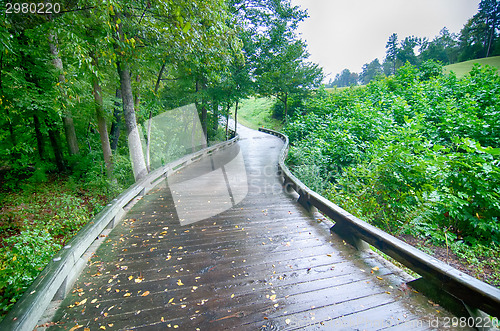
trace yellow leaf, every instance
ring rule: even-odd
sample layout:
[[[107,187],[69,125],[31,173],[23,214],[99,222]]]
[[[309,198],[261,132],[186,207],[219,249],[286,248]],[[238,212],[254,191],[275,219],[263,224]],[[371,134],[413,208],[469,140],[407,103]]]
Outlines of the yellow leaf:
[[[166,259],[166,261],[170,260],[171,259],[171,255],[168,255]]]
[[[147,291],[142,294],[140,295],[144,297],[145,296],[149,295],[150,293],[151,292]]]
[[[274,301],[276,299],[276,295],[274,294],[275,295],[271,295],[269,298],[269,299]]]
[[[382,280],[383,280],[383,278],[378,276],[377,275],[377,279]]]
[[[174,300],[174,298],[171,298],[168,302],[168,303],[172,303]]]
[[[232,293],[231,298],[234,298],[235,294],[233,294]]]
[[[290,319],[286,319],[285,322],[288,326],[291,322],[291,320]]]
[[[379,267],[373,267],[372,270],[377,271],[379,270]]]
[[[75,304],[78,306],[85,304],[87,301],[87,299],[85,299],[80,302]]]
[[[137,283],[141,283],[143,279],[141,278],[136,278],[135,281]]]
[[[73,331],[79,329],[83,327],[83,325],[77,325],[73,327],[68,331]]]
[[[96,300],[98,299],[93,299],[91,302],[92,304],[98,301]]]
[[[122,296],[126,297],[129,297],[131,294],[129,291],[128,293],[126,293]]]
[[[104,326],[100,326],[100,329],[105,330],[106,330],[106,327]]]
[[[177,281],[177,285],[180,286],[184,285],[180,279]]]
[[[18,260],[17,259],[17,256],[15,256],[11,259],[14,261]]]
[[[128,279],[128,280],[132,280],[133,278],[133,276],[129,276]]]

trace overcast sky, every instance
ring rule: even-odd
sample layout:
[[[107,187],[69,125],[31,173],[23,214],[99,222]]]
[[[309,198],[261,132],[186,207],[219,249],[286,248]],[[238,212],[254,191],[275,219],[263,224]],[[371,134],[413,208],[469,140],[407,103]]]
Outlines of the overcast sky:
[[[446,26],[451,33],[458,33],[466,22],[478,11],[479,0],[291,0],[292,4],[308,10],[309,17],[299,26],[299,32],[308,45],[308,50],[311,55],[310,60],[323,67],[325,74],[331,74],[326,80],[332,78],[346,68],[354,72],[360,73],[363,64],[368,63],[377,58],[382,62],[385,57],[385,46],[389,37],[393,33],[397,33],[399,41],[410,35],[418,37],[427,37],[431,40],[438,35],[440,30]]]

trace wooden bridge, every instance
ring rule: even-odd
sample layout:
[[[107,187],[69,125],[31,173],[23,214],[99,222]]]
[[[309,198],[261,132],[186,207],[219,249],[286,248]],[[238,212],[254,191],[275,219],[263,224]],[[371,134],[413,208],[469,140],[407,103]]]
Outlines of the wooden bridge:
[[[422,330],[444,328],[464,330],[464,324],[453,326],[454,316],[440,306],[406,285],[412,278],[370,250],[357,250],[330,230],[332,223],[319,213],[307,211],[297,201],[297,193],[285,193],[277,168],[283,142],[280,138],[239,126],[239,143],[246,168],[248,192],[242,201],[218,215],[184,225],[175,206],[179,195],[169,186],[188,175],[196,177],[196,162],[178,171],[158,184],[133,206],[114,229],[99,235],[100,246],[63,300],[56,301],[53,310],[46,310],[46,321],[38,321],[38,329],[63,330],[164,330],[169,328],[183,330],[221,330],[225,329],[254,330],[332,329],[359,330],[403,329]],[[71,275],[65,276],[63,284],[48,280],[63,267],[53,267],[54,271],[45,272],[40,281],[31,288],[18,309],[6,318],[8,325],[14,325],[43,299],[29,298],[41,287],[63,286]],[[215,189],[200,182],[190,192],[188,198],[194,211],[208,207],[226,203],[219,195],[205,195]],[[213,167],[217,162],[219,152],[215,152],[208,157]],[[419,266],[418,258],[408,257],[413,265]],[[498,298],[496,291],[492,294],[493,305]],[[487,309],[490,301],[481,298]],[[360,237],[371,239],[360,230]],[[109,216],[111,223],[119,216]],[[378,238],[376,242],[385,243],[384,238]],[[305,205],[315,199],[311,195]]]

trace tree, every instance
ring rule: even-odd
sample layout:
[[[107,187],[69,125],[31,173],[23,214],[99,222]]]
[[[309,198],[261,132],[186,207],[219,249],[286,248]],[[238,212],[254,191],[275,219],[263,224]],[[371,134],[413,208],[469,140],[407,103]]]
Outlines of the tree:
[[[319,86],[323,77],[322,70],[315,64],[307,62],[308,55],[305,43],[296,37],[295,31],[299,22],[305,18],[307,14],[296,7],[292,7],[289,0],[268,0],[266,1],[252,1],[253,7],[246,2],[240,3],[240,8],[245,7],[249,18],[243,24],[249,29],[243,36],[246,54],[250,54],[249,58],[255,69],[253,70],[257,91],[264,96],[274,96],[283,104],[285,121],[288,116],[288,100],[291,94],[305,94],[312,88]],[[246,50],[251,49],[251,54]]]
[[[110,14],[113,30],[114,46],[116,58],[117,71],[119,76],[123,110],[127,131],[129,151],[135,180],[138,181],[147,175],[147,170],[137,123],[135,112],[130,69],[130,63],[133,57],[133,51],[135,43],[135,38],[127,38],[131,35],[133,22],[131,17],[131,13],[121,9],[118,5],[114,8],[110,5]]]
[[[360,75],[359,79],[362,83],[366,85],[367,84],[371,81],[378,76],[383,75],[383,70],[382,66],[377,58],[370,63],[368,64],[364,64],[362,68],[362,72]]]
[[[385,48],[386,48],[386,62],[388,62],[393,65],[392,66],[392,73],[393,75],[396,71],[396,62],[399,51],[398,44],[398,35],[394,32],[389,38]]]
[[[359,77],[357,73],[352,72],[348,69],[344,69],[341,73],[336,75],[334,80],[332,84],[332,88],[333,86],[340,87],[345,87],[357,85],[359,80]]]
[[[498,36],[498,30],[500,30],[500,1],[496,0],[481,0],[479,7],[479,14],[483,21],[486,28],[484,32],[485,34],[484,38],[485,54],[486,57],[490,56],[492,49],[492,45],[494,45],[495,41]]]
[[[419,44],[419,40],[418,38],[414,36],[409,36],[411,37],[407,37],[401,42],[401,46],[397,53],[396,57],[399,62],[402,65],[407,63],[405,62],[408,62],[413,65],[417,65],[417,58],[414,52],[415,46],[416,48]]]

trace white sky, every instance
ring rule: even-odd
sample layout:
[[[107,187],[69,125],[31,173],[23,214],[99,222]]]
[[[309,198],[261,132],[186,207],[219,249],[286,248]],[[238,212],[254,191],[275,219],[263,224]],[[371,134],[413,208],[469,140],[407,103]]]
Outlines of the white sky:
[[[299,33],[302,39],[306,40],[310,56],[309,60],[322,66],[327,77],[326,82],[346,68],[353,72],[361,72],[363,64],[371,62],[377,57],[382,64],[385,57],[385,46],[391,33],[397,33],[399,42],[411,34],[417,37],[427,37],[431,40],[438,35],[440,30],[446,26],[451,33],[458,33],[470,17],[477,13],[480,0],[291,0],[292,4],[307,10],[309,17],[299,27]]]

